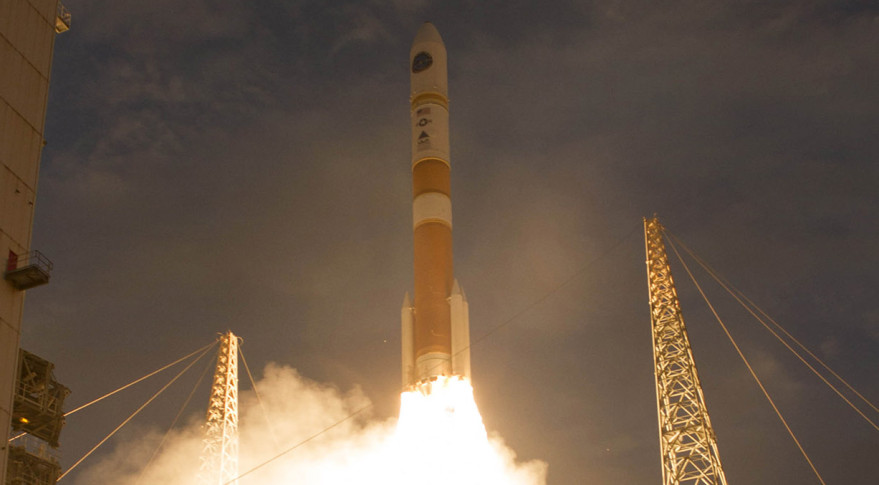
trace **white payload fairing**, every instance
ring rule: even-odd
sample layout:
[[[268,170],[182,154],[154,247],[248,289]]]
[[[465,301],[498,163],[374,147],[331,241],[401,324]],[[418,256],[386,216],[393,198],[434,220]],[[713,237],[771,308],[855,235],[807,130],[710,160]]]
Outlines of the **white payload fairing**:
[[[458,376],[470,379],[469,311],[467,301],[453,273],[452,242],[452,217],[450,191],[449,111],[446,49],[437,29],[427,21],[419,30],[410,49],[411,113],[412,148],[414,261],[414,304],[406,293],[402,310],[402,379],[404,388],[441,376]]]

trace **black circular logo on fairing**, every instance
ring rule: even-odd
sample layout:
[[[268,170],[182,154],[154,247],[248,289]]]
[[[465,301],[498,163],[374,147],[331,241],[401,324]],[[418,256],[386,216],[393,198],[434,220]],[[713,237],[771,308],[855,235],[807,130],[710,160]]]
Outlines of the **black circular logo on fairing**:
[[[431,56],[428,52],[422,51],[415,55],[412,64],[412,72],[417,73],[421,72],[427,69],[431,66],[433,61]]]

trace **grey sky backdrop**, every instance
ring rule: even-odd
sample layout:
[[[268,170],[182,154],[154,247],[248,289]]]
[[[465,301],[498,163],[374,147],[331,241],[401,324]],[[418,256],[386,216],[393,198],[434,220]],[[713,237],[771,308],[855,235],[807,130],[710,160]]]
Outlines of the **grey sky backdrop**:
[[[216,333],[230,328],[244,338],[243,353],[257,375],[269,361],[289,365],[311,379],[349,390],[359,385],[374,403],[376,420],[396,415],[399,403],[399,309],[412,280],[408,49],[420,23],[428,19],[440,29],[449,53],[455,266],[470,303],[473,340],[479,339],[472,351],[475,392],[488,429],[503,436],[521,458],[547,460],[551,485],[660,483],[660,468],[641,218],[657,212],[666,226],[871,399],[879,402],[879,196],[879,7],[871,1],[643,2],[196,0],[67,0],[74,27],[57,38],[33,243],[56,263],[51,285],[28,292],[22,346],[56,363],[58,378],[72,390],[68,410],[214,340]],[[674,272],[728,479],[733,485],[818,483],[675,259]],[[702,274],[698,276],[827,483],[872,484],[879,473],[879,434],[813,376]],[[65,469],[162,385],[157,381],[69,418],[61,440]],[[195,381],[176,386],[134,422],[129,441],[141,430],[166,428]],[[207,401],[206,388],[186,414],[200,416]]]

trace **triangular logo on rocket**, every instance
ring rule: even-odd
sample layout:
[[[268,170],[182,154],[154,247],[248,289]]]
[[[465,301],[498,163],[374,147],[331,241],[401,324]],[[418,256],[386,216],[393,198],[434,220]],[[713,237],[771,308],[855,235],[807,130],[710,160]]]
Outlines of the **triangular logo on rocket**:
[[[430,137],[429,136],[425,131],[422,131],[418,138],[419,140],[420,141]]]

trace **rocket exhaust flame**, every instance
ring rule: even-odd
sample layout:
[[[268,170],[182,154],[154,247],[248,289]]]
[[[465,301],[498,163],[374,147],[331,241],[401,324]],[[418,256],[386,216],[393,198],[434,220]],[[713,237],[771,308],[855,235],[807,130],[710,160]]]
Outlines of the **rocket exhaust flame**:
[[[399,484],[408,483],[416,476],[418,483],[428,485],[483,485],[487,484],[510,485],[528,485],[545,483],[545,466],[538,461],[516,466],[513,462],[515,455],[501,443],[489,439],[473,396],[473,389],[468,379],[456,376],[433,379],[421,382],[402,394],[400,414],[392,445],[403,466]]]
[[[483,422],[473,398],[473,390],[468,380],[458,377],[440,377],[417,385],[413,389],[402,394],[400,415],[397,426],[397,438],[406,441],[422,441],[426,443],[455,441],[478,442],[488,442]]]
[[[398,420],[370,419],[363,413],[350,417],[370,404],[368,398],[356,389],[345,391],[304,378],[292,368],[269,363],[257,385],[274,429],[283,442],[276,446],[267,436],[271,432],[252,391],[242,391],[239,411],[241,415],[240,471],[259,469],[237,480],[236,485],[339,485],[346,484],[381,485],[546,485],[546,464],[539,461],[517,462],[515,453],[498,438],[487,434],[473,397],[473,391],[469,381],[457,377],[437,378],[401,394],[401,412]],[[171,435],[150,466],[142,470],[163,434],[158,428],[141,430],[117,442],[111,453],[88,465],[68,485],[137,485],[159,483],[166,485],[191,485],[199,469],[202,434],[199,418]],[[289,448],[294,450],[267,464],[268,459]],[[312,440],[318,430],[332,427]]]

